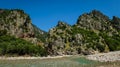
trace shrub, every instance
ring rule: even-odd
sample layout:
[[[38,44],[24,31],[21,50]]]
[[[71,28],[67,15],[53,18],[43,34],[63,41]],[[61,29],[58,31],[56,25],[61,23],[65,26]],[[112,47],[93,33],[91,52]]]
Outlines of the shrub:
[[[104,52],[105,50],[105,46],[100,44],[97,44],[96,46],[100,52]]]

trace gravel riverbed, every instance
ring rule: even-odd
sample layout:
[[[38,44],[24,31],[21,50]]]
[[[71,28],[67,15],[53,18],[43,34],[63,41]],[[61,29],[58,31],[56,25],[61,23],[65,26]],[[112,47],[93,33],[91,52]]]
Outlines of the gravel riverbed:
[[[115,52],[102,53],[98,54],[90,55],[87,56],[87,59],[92,60],[94,60],[102,62],[109,62],[120,61],[120,51],[113,51]]]

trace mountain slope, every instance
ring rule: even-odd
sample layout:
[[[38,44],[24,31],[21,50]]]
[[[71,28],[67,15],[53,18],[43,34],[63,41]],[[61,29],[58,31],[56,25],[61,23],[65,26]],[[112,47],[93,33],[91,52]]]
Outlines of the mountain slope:
[[[41,42],[45,39],[41,39],[44,37],[41,37],[40,36],[44,36],[44,33],[46,36],[46,32],[43,31],[39,29],[34,25],[32,23],[30,18],[28,14],[26,14],[23,10],[15,9],[11,10],[5,9],[0,9],[0,30],[3,30],[7,32],[7,35],[16,36],[14,37],[22,38],[26,40],[30,41],[35,44],[39,43],[37,42],[40,41]],[[40,38],[38,39],[40,40],[37,39],[39,35]]]
[[[47,33],[41,30],[31,23],[31,20],[28,14],[26,14],[23,10],[15,9],[11,10],[5,9],[0,9],[0,56],[17,56],[21,55],[36,56],[43,56],[47,55],[46,50],[44,47],[45,38],[46,34]]]
[[[82,15],[78,18],[77,23],[75,25],[71,26],[63,22],[58,22],[58,25],[54,28],[49,31],[49,35],[47,41],[48,39],[48,49],[52,51],[48,54],[60,55],[67,54],[93,54],[97,52],[105,52],[117,50],[120,50],[120,36],[119,38],[120,34],[118,29],[117,31],[117,28],[113,27],[114,20],[113,18],[113,22],[112,24],[112,20],[111,20],[106,16],[100,12],[96,10],[91,11],[93,12],[87,13],[86,13]]]

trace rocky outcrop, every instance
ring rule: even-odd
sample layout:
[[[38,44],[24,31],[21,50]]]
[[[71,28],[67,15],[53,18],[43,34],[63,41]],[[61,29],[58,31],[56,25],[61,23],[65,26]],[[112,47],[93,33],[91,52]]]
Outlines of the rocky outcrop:
[[[39,43],[38,42],[37,36],[39,36],[40,34],[40,36],[44,35],[44,31],[41,30],[34,26],[31,22],[30,16],[23,11],[24,10],[15,9],[11,10],[5,9],[0,9],[0,30],[3,30],[7,32],[7,36],[8,35],[14,36],[18,38],[22,38],[31,42],[35,44]],[[34,31],[39,31],[37,33]]]
[[[66,54],[69,55],[82,54],[86,55],[93,54],[101,52],[107,52],[113,50],[114,50],[113,45],[115,45],[115,43],[117,43],[116,47],[117,46],[119,46],[120,48],[120,44],[119,42],[120,38],[118,38],[116,37],[120,35],[118,30],[113,25],[114,22],[119,23],[119,20],[114,18],[113,20],[115,21],[112,21],[106,16],[100,12],[96,10],[91,11],[93,12],[87,13],[86,13],[80,16],[78,19],[76,24],[72,26],[68,24],[61,21],[59,21],[57,26],[50,30],[48,33],[49,34],[47,40],[48,45],[47,48],[52,51],[49,53],[52,55],[62,55]],[[115,51],[116,49],[118,50],[120,49],[115,47]]]
[[[115,16],[114,15],[112,21],[113,27],[114,27],[118,30],[120,30],[120,18],[119,18]]]

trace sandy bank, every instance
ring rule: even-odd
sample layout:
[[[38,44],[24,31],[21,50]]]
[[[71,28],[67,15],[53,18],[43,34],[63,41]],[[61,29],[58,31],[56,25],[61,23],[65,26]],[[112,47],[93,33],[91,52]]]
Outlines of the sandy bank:
[[[48,59],[61,58],[66,57],[70,57],[72,55],[64,55],[62,56],[55,56],[51,57],[53,56],[43,57],[21,57],[23,56],[19,57],[0,57],[1,60],[13,60],[26,59]]]

